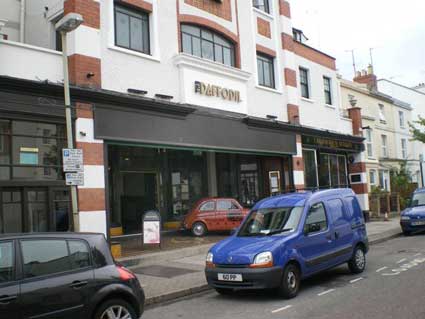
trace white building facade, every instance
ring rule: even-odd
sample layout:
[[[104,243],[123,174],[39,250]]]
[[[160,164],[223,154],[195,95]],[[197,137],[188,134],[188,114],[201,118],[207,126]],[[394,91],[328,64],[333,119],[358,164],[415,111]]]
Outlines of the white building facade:
[[[210,1],[178,0],[174,1],[144,0],[77,0],[33,2],[20,0],[7,3],[9,10],[0,10],[0,19],[7,20],[0,32],[8,35],[0,41],[0,80],[6,85],[2,107],[6,134],[13,136],[15,121],[33,121],[38,129],[32,139],[48,138],[53,130],[43,123],[55,123],[55,130],[63,130],[61,83],[63,79],[59,38],[53,26],[59,18],[70,12],[81,13],[84,24],[68,36],[68,57],[74,109],[76,147],[84,150],[84,186],[79,186],[78,197],[81,230],[109,233],[108,228],[118,225],[128,234],[139,234],[142,213],[150,209],[160,210],[165,227],[174,227],[198,199],[209,196],[234,197],[248,208],[263,197],[291,190],[352,186],[358,195],[363,209],[368,210],[367,191],[362,151],[361,116],[359,108],[351,108],[349,117],[341,117],[341,100],[334,58],[307,45],[292,26],[289,2],[283,0],[255,1],[236,0]],[[58,155],[50,156],[28,141],[28,145],[15,145],[13,137],[10,147],[16,151],[3,163],[13,172],[3,183],[6,191],[14,191],[28,198],[27,188],[42,187],[40,203],[38,229],[52,231],[70,210]],[[57,169],[56,179],[49,184],[29,173],[17,182],[13,170],[24,165],[30,170]],[[33,230],[36,220],[24,216],[37,214],[23,201],[16,209],[22,213],[21,231]],[[54,206],[55,187],[62,187],[66,204],[52,216],[42,210]],[[63,135],[56,135],[51,152],[57,151]],[[33,157],[23,154],[26,148],[32,149]],[[16,105],[15,114],[11,114],[11,105]],[[31,158],[25,162],[19,156]]]

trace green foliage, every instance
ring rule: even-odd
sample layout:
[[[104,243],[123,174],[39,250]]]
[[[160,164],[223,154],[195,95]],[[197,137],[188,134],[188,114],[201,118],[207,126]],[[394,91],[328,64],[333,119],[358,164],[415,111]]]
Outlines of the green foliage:
[[[419,120],[414,121],[413,124],[409,122],[408,125],[409,123],[410,130],[413,136],[413,140],[419,141],[423,143],[425,143],[425,118],[423,118],[420,116],[419,115]],[[415,124],[417,125],[419,126],[415,126]]]
[[[400,205],[401,209],[406,208],[407,204],[407,200],[410,198],[412,193],[416,189],[417,185],[411,182],[411,175],[406,166],[407,166],[405,161],[400,163],[400,169],[397,171],[392,171],[391,182],[391,188],[393,192],[399,193],[400,197]]]

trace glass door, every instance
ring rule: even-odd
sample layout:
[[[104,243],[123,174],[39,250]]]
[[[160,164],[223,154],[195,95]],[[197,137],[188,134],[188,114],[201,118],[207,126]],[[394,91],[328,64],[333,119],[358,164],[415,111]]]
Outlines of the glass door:
[[[27,220],[26,221],[26,231],[31,232],[45,232],[49,231],[50,227],[50,217],[48,205],[48,193],[47,188],[24,188],[24,196],[25,200],[26,212],[25,216]]]
[[[21,192],[21,188],[0,188],[0,233],[18,233],[23,232],[23,221],[22,214],[23,206]]]

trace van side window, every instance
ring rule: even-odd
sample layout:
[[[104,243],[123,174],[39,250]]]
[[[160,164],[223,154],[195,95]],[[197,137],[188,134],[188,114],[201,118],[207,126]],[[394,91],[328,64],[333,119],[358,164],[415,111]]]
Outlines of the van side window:
[[[325,208],[323,204],[324,203],[316,203],[310,207],[306,220],[304,230],[309,233],[316,232],[318,232],[326,230],[328,226],[327,224],[327,220]]]
[[[344,214],[344,209],[343,202],[339,199],[333,199],[326,202],[330,210],[330,217],[334,225],[338,225],[345,221]]]
[[[12,281],[14,277],[14,260],[13,243],[9,241],[10,242],[0,242],[0,285],[6,282]]]
[[[347,207],[346,212],[348,218],[349,216],[350,220],[353,216],[355,211],[361,211],[361,209],[357,200],[355,197],[347,197],[346,200]],[[360,215],[361,217],[361,214]]]

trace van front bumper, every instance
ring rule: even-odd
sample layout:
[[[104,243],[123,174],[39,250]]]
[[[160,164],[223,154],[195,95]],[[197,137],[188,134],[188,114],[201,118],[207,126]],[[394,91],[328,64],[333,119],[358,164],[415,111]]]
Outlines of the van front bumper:
[[[267,268],[250,268],[246,267],[242,268],[231,268],[218,266],[214,268],[206,268],[205,271],[206,278],[209,285],[214,288],[222,288],[242,290],[257,289],[265,289],[276,288],[280,286],[283,273],[283,269],[279,266]],[[232,281],[223,281],[218,279],[218,274],[240,274],[242,277],[242,281],[238,282]]]

